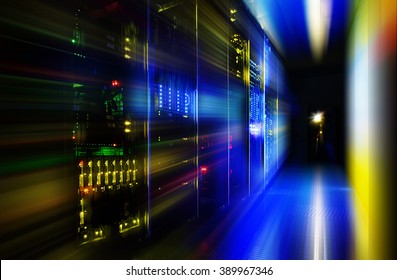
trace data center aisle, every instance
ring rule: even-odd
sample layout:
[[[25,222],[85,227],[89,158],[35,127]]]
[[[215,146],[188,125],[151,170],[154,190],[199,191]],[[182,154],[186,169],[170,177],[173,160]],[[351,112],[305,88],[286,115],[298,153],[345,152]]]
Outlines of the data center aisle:
[[[213,250],[208,257],[213,259],[353,259],[353,214],[351,202],[351,191],[342,170],[332,165],[320,165],[307,167],[295,166],[284,168],[266,193],[250,199],[251,205],[238,207],[234,210],[220,227],[223,227],[223,238],[218,240],[219,244],[214,244]]]

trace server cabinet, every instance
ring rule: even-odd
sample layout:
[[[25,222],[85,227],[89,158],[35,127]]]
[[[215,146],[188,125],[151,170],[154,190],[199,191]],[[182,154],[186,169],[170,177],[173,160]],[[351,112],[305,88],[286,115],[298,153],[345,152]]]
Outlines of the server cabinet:
[[[250,68],[250,73],[249,77],[250,85],[250,101],[249,122],[250,140],[249,144],[250,184],[250,193],[254,194],[263,191],[265,186],[264,177],[264,143],[263,139],[264,125],[264,108],[263,79],[263,58],[261,50],[261,46],[260,42],[256,47],[252,41],[251,47]]]
[[[228,40],[227,36],[228,22],[228,8],[227,3],[210,1],[199,1],[198,8],[198,57],[199,61],[198,84],[198,114],[199,148],[198,152],[199,160],[199,175],[198,179],[199,187],[200,209],[200,215],[205,216],[209,215],[220,208],[226,207],[229,202],[229,187],[228,183],[229,177],[228,163],[229,145],[230,138],[228,134],[228,78],[227,57],[226,52],[228,48]]]
[[[196,13],[196,1],[150,1],[150,17],[148,59],[150,68],[148,90],[150,101],[149,107],[150,155],[150,191],[152,230],[156,232],[171,228],[175,225],[197,216],[196,202],[197,198],[196,180],[197,166],[197,145],[196,96],[197,92]]]
[[[249,77],[250,69],[250,47],[249,28],[250,24],[249,17],[244,5],[239,1],[229,1],[228,28],[227,38],[228,42],[228,120],[229,153],[228,155],[229,173],[229,183],[230,203],[234,203],[250,195],[249,164],[250,155],[249,152],[249,143],[250,135],[248,129],[250,114],[250,81]]]
[[[246,183],[248,195],[259,193],[264,190],[264,99],[264,68],[265,66],[263,44],[264,35],[263,31],[256,21],[248,11],[245,6],[241,1],[231,1],[230,16],[230,22],[231,30],[235,30],[231,38],[233,45],[238,46],[233,53],[235,56],[235,61],[231,61],[231,70],[238,65],[241,65],[236,76],[240,76],[240,71],[242,71],[242,79],[244,87],[243,93],[245,101],[244,102],[246,113],[246,117],[244,125],[247,144],[246,153],[246,170],[239,175],[244,176],[247,172],[248,180]],[[242,103],[239,108],[244,108]]]
[[[265,74],[265,128],[264,134],[265,152],[265,171],[266,185],[268,185],[274,177],[284,162],[287,157],[288,151],[288,142],[289,135],[288,120],[290,113],[290,94],[284,68],[281,60],[276,50],[268,38],[266,36],[264,49],[265,55],[265,63],[266,67]]]
[[[132,232],[146,235],[148,226],[147,155],[146,143],[147,139],[145,113],[145,98],[146,92],[141,89],[146,87],[145,74],[144,46],[146,30],[145,6],[136,4],[130,7],[128,1],[86,4],[74,3],[74,21],[70,29],[71,33],[70,48],[74,55],[71,62],[73,71],[72,89],[74,97],[73,106],[74,121],[71,129],[74,148],[79,220],[78,227],[78,235],[81,242],[90,242],[117,235],[127,235]]]

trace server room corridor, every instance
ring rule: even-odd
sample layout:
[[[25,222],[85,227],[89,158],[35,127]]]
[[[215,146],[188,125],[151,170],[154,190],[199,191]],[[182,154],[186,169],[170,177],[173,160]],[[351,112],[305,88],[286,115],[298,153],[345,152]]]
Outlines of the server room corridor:
[[[232,224],[231,229],[225,232],[222,241],[213,254],[214,258],[225,259],[348,259],[352,257],[353,220],[351,190],[341,169],[332,165],[308,166],[289,166],[283,169],[267,193],[254,199],[248,208],[243,210],[239,209],[222,225]]]
[[[22,0],[7,1],[0,11],[0,118],[2,122],[0,133],[0,255],[1,259],[144,260],[314,260],[397,259],[396,100],[396,0],[361,0],[349,1],[327,0],[122,0],[80,1]]]

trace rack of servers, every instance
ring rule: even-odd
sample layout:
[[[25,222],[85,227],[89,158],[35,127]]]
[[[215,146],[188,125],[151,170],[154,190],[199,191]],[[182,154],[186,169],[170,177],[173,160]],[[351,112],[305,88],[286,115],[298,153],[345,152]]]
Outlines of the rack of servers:
[[[86,11],[76,7],[72,43],[76,73],[73,83],[75,120],[73,136],[79,199],[79,237],[84,243],[116,235],[126,235],[130,232],[146,236],[163,233],[190,219],[210,216],[223,208],[264,191],[286,157],[287,147],[286,123],[288,118],[287,96],[283,68],[275,50],[261,28],[249,13],[241,1],[230,1],[226,3],[188,1],[139,1],[133,5],[127,1],[98,6]]]
[[[148,236],[153,232],[164,232],[189,219],[208,216],[241,200],[264,191],[286,157],[287,147],[288,94],[283,68],[275,50],[261,28],[249,13],[241,1],[230,1],[226,3],[188,1],[142,1],[133,5],[122,1],[91,9],[84,22],[82,9],[76,9],[72,43],[76,54],[75,58],[76,80],[73,84],[75,124],[73,136],[77,168],[80,220],[79,231],[81,240],[93,241],[114,234],[123,234],[134,229]],[[87,25],[86,32],[83,23]]]
[[[189,220],[210,217],[219,211],[265,191],[284,161],[288,151],[288,138],[289,94],[282,62],[266,34],[240,0],[219,1],[201,0],[76,1],[61,4],[50,1],[40,1],[40,10],[19,9],[17,2],[14,8],[24,14],[26,19],[35,18],[43,11],[53,11],[42,15],[42,21],[32,21],[32,28],[24,31],[40,30],[40,37],[31,39],[38,54],[45,50],[52,59],[45,62],[62,75],[57,75],[58,83],[51,84],[63,97],[61,107],[66,108],[62,115],[68,134],[63,146],[72,160],[64,160],[73,178],[61,192],[68,192],[68,204],[73,204],[75,227],[79,242],[86,243],[113,237],[136,236],[143,238],[172,231],[173,227]],[[20,38],[18,44],[26,48],[27,41]],[[22,28],[16,24],[14,29]]]
[[[146,89],[146,80],[143,47],[146,19],[143,7],[137,5],[129,6],[127,1],[110,3],[106,6],[94,5],[88,10],[77,6],[74,10],[74,23],[71,29],[71,50],[73,54],[71,61],[73,72],[73,118],[72,137],[74,144],[79,219],[78,228],[79,239],[83,242],[95,241],[116,235],[127,235],[131,232],[146,235],[148,223],[147,150]]]

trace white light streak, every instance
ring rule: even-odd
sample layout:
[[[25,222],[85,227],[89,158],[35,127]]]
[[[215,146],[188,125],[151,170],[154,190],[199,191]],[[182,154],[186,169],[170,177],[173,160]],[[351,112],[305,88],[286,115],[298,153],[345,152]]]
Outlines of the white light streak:
[[[312,53],[313,57],[316,61],[320,61],[327,47],[328,43],[328,38],[329,34],[331,17],[332,5],[332,0],[305,0],[306,19]]]
[[[321,173],[317,169],[315,177],[313,199],[313,211],[314,209],[312,225],[313,237],[313,260],[322,260],[326,259],[326,246],[325,239],[326,241],[325,220],[325,213],[323,195],[323,188],[321,180]]]

